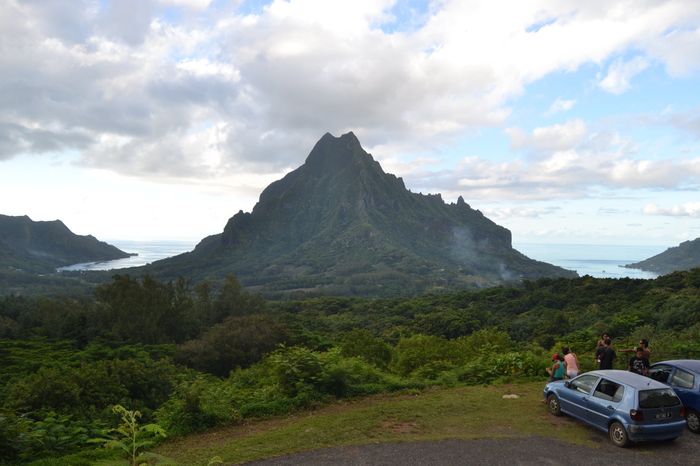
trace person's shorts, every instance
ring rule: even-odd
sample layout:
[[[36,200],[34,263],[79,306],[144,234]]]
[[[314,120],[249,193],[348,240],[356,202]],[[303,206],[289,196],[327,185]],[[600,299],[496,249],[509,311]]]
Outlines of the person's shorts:
[[[572,371],[567,371],[567,376],[570,378],[574,378],[578,375],[578,371],[570,370]]]

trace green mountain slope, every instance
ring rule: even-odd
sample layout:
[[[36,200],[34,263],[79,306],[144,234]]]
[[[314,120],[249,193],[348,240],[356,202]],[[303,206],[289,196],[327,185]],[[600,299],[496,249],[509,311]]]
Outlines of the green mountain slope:
[[[8,269],[43,273],[52,271],[58,267],[79,263],[124,258],[130,255],[104,242],[99,241],[92,236],[82,236],[74,234],[60,220],[50,221],[34,221],[26,216],[10,216],[0,215],[0,269]]]
[[[416,194],[406,189],[401,179],[384,172],[378,162],[363,150],[354,134],[349,133],[337,138],[328,133],[316,144],[303,165],[266,188],[251,213],[239,212],[229,220],[222,233],[203,239],[192,252],[154,263],[148,271],[170,278],[180,275],[198,278],[219,278],[227,273],[235,273],[245,285],[259,288],[268,293],[307,292],[325,294],[385,295],[452,287],[488,286],[506,281],[547,276],[570,277],[575,273],[544,263],[531,260],[512,248],[510,231],[496,224],[460,199],[454,204],[446,204],[439,195]]]
[[[639,262],[627,265],[626,267],[654,272],[663,275],[676,271],[689,270],[695,268],[700,267],[700,237],[694,240],[686,241],[675,247],[668,248],[667,250],[659,254]]]

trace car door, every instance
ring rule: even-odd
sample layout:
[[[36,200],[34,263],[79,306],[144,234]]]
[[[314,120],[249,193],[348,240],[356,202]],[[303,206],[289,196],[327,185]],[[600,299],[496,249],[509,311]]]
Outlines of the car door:
[[[598,384],[599,377],[592,374],[584,374],[568,382],[567,386],[558,392],[562,411],[590,423],[589,409],[588,406],[589,400],[594,388]]]
[[[592,396],[588,398],[588,403],[587,405],[588,411],[587,415],[590,423],[603,430],[607,430],[609,420],[619,407],[624,396],[625,390],[624,385],[612,381],[602,377],[596,386]]]
[[[649,373],[649,377],[660,382],[668,385],[674,368],[667,364],[654,364],[650,369]]]
[[[690,407],[697,410],[698,398],[697,390],[695,387],[696,378],[695,374],[677,367],[671,374],[668,383],[673,389],[686,407]]]

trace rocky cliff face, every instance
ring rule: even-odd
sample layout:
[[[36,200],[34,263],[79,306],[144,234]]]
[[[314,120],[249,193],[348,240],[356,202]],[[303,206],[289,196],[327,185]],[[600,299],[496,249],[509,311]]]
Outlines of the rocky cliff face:
[[[170,276],[188,271],[200,278],[217,278],[227,272],[235,273],[247,285],[258,286],[270,293],[297,291],[340,294],[401,294],[447,287],[487,286],[511,280],[549,276],[576,276],[572,272],[527,258],[511,247],[511,231],[496,224],[471,207],[461,198],[455,204],[446,204],[439,195],[423,195],[407,191],[402,179],[386,173],[370,154],[366,153],[353,133],[347,133],[338,138],[326,133],[317,143],[303,165],[267,187],[251,213],[239,212],[228,221],[222,233],[206,238],[190,253],[156,263],[153,269]]]

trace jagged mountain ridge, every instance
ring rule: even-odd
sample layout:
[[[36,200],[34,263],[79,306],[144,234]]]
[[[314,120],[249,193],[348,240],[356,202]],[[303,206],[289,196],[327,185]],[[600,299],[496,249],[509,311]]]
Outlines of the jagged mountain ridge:
[[[661,253],[636,263],[626,265],[627,268],[639,269],[656,273],[660,275],[664,275],[677,271],[682,271],[700,267],[700,238],[683,242],[676,247],[672,247]]]
[[[52,272],[58,267],[85,262],[119,259],[129,257],[129,254],[90,235],[84,236],[74,234],[61,220],[47,221],[34,221],[27,216],[12,216],[0,215],[0,267],[16,269],[31,272]]]
[[[385,294],[389,290],[400,291],[401,287],[423,291],[442,287],[491,285],[505,281],[546,276],[576,276],[573,272],[529,259],[512,248],[510,231],[494,223],[477,210],[472,209],[461,197],[456,204],[446,204],[439,195],[422,195],[407,190],[402,179],[385,173],[372,156],[364,151],[353,132],[337,137],[327,133],[317,143],[303,165],[267,187],[251,213],[239,212],[228,221],[222,233],[204,238],[192,252],[154,263],[153,271],[170,277],[191,274],[197,277],[216,278],[227,272],[235,273],[245,285],[261,287],[266,292],[298,290],[338,294]]]

